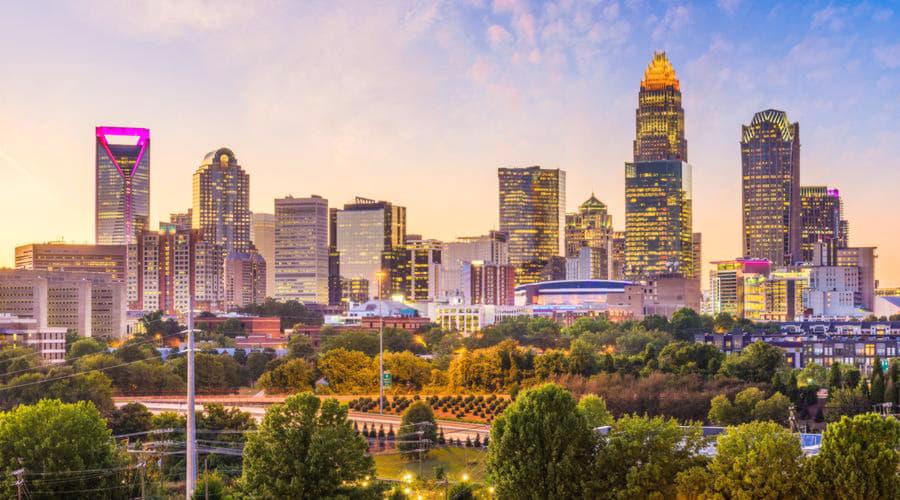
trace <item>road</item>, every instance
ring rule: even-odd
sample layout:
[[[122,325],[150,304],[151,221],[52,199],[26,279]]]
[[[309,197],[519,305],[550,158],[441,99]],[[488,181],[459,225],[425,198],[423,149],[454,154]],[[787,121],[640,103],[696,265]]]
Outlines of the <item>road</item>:
[[[473,440],[480,434],[482,440],[490,434],[490,428],[489,424],[468,423],[443,420],[438,420],[438,428],[444,432],[445,439],[455,438],[465,441],[467,437]],[[115,403],[118,408],[130,402],[138,402],[146,406],[151,413],[174,412],[182,414],[186,414],[186,406],[185,402],[173,401],[169,398],[164,401],[157,401],[152,398],[121,398],[117,398]],[[360,429],[365,423],[370,427],[384,425],[386,433],[393,424],[396,433],[401,421],[400,416],[355,412],[351,411],[348,415],[349,419],[358,423]],[[267,407],[278,401],[266,401],[259,404],[247,404],[250,398],[242,398],[242,401],[214,401],[226,406],[236,408],[251,415],[257,422],[261,421]],[[202,401],[196,404],[198,411],[203,408]]]

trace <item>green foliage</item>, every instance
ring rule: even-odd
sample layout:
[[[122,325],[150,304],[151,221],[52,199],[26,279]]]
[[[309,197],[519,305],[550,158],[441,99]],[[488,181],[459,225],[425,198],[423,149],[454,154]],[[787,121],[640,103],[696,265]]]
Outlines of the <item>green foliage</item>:
[[[392,384],[399,386],[404,386],[413,390],[418,390],[430,382],[432,375],[431,364],[426,360],[410,352],[385,352],[384,359],[384,368],[390,372],[392,377]],[[377,356],[373,361],[372,371],[377,370]]]
[[[0,350],[0,383],[6,382],[11,378],[27,370],[40,366],[41,358],[39,354],[31,349],[23,347],[5,347]]]
[[[262,374],[258,381],[258,385],[270,393],[279,393],[303,391],[311,390],[314,374],[313,368],[302,357],[289,360],[273,369]]]
[[[604,426],[612,425],[614,418],[607,408],[605,400],[601,397],[593,394],[586,394],[579,399],[578,406],[579,410],[584,414],[587,425],[592,429]]]
[[[155,338],[157,335],[162,338],[168,338],[176,336],[183,330],[182,326],[174,319],[163,319],[163,311],[156,311],[147,314],[139,319],[144,331],[143,338]]]
[[[448,491],[447,496],[448,500],[476,500],[475,492],[475,488],[471,483],[465,482],[461,482],[453,485]]]
[[[534,375],[541,380],[546,380],[552,377],[562,375],[569,373],[569,360],[565,351],[559,350],[550,350],[541,355],[536,357],[534,364]]]
[[[676,339],[693,342],[695,334],[703,333],[703,322],[699,314],[694,310],[687,308],[682,308],[674,313],[670,322],[670,330]]]
[[[601,369],[594,349],[589,343],[581,339],[577,339],[571,343],[568,355],[569,372],[575,375],[588,376],[594,375]]]
[[[818,454],[811,458],[812,479],[809,483],[815,496],[821,498],[864,499],[881,498],[896,498],[900,492],[900,477],[897,472],[900,465],[900,423],[892,418],[886,418],[873,414],[866,414],[852,417],[844,417],[838,422],[828,425],[823,434],[821,447]]]
[[[296,334],[291,336],[288,342],[288,351],[287,356],[290,358],[300,358],[308,360],[311,360],[315,358],[315,351],[308,336],[300,334]]]
[[[336,393],[364,393],[377,391],[379,382],[377,369],[372,368],[373,364],[371,359],[363,353],[358,351],[351,351],[341,348],[335,348],[323,354],[318,364],[318,368],[327,381],[331,390]]]
[[[871,403],[876,404],[883,403],[885,400],[885,381],[880,358],[876,356],[873,362],[873,370],[869,392],[869,399]]]
[[[799,439],[787,429],[772,422],[754,422],[727,429],[718,439],[716,455],[707,466],[705,475],[695,470],[678,478],[679,489],[693,489],[698,484],[703,486],[705,498],[797,498],[801,496],[801,489],[805,477],[802,469],[803,457]],[[688,484],[691,479],[695,485]]]
[[[270,356],[263,352],[257,351],[253,351],[247,357],[246,366],[248,378],[253,381],[257,381],[261,375],[265,372],[267,365],[271,358]]]
[[[280,326],[282,330],[286,330],[298,324],[308,326],[320,326],[323,322],[323,316],[319,313],[309,309],[301,303],[293,300],[284,302],[276,300],[272,298],[268,298],[261,304],[252,304],[238,310],[238,312],[253,315],[268,317],[276,316],[280,318]]]
[[[841,364],[838,362],[833,362],[829,370],[827,384],[830,389],[835,389],[839,388],[843,386]]]
[[[183,392],[184,388],[184,380],[173,372],[171,363],[164,364],[157,360],[143,361],[122,366],[123,361],[115,356],[108,354],[92,354],[77,360],[75,365],[79,371],[100,370],[109,377],[120,394],[167,394]]]
[[[152,415],[144,405],[139,403],[128,403],[114,411],[108,420],[108,424],[114,435],[132,434],[133,433],[144,432],[151,429],[151,425]]]
[[[727,356],[720,371],[723,375],[750,382],[767,383],[771,381],[775,373],[785,365],[784,354],[781,349],[761,341],[757,341],[744,348],[740,354]]]
[[[43,475],[28,475],[28,490],[33,492],[32,498],[67,498],[72,491],[116,487],[120,497],[134,497],[135,490],[128,488],[130,480],[127,472],[99,475],[72,475],[71,471],[115,469],[126,465],[126,458],[118,452],[105,421],[98,410],[88,402],[66,404],[56,400],[43,400],[34,405],[23,405],[8,413],[0,413],[0,495],[4,498],[16,498],[16,489],[10,472],[22,468],[28,471],[40,471]]]
[[[363,438],[355,434],[352,425],[347,419],[347,410],[332,398],[323,402],[311,393],[303,393],[286,399],[284,403],[269,407],[257,433],[249,435],[244,451],[243,474],[240,481],[243,492],[253,498],[330,498],[352,495],[359,488],[352,483],[374,474],[374,463],[372,458],[366,455],[367,444]]]
[[[204,430],[201,439],[208,440],[215,443],[218,447],[237,448],[242,448],[246,442],[247,432],[256,429],[256,423],[251,415],[236,408],[226,408],[222,405],[206,403],[203,412],[197,412],[196,417],[197,428]],[[224,475],[233,476],[236,470],[240,468],[242,461],[242,457],[220,454],[210,454],[207,458],[207,465],[210,470],[225,470]]]
[[[610,498],[627,499],[635,498],[664,499],[675,497],[677,474],[702,463],[699,453],[707,444],[699,427],[681,428],[676,420],[657,417],[625,416],[618,420],[602,443],[598,452],[590,490],[592,497],[606,496]]]
[[[487,460],[487,468],[491,481],[496,486],[498,498],[580,498],[587,478],[584,467],[590,461],[594,439],[583,414],[577,409],[575,401],[570,394],[559,386],[548,384],[521,393],[513,404],[492,424]]]
[[[221,393],[233,391],[240,387],[244,379],[241,366],[230,356],[226,354],[214,354],[201,352],[195,354],[195,376],[196,392],[201,393]],[[183,356],[179,356],[166,362],[167,365],[171,365],[173,372],[178,374],[184,382],[187,376],[187,359]]]
[[[869,399],[863,392],[858,389],[840,389],[830,392],[828,400],[825,405],[825,419],[829,422],[836,422],[845,416],[851,416],[867,412],[870,408]]]
[[[73,343],[66,354],[66,359],[71,361],[71,360],[92,354],[105,352],[107,348],[106,345],[92,338],[81,338]]]
[[[379,341],[377,332],[357,330],[348,330],[325,337],[321,345],[321,352],[324,353],[337,349],[341,349],[360,352],[370,357],[378,355],[379,349]]]
[[[46,373],[28,372],[12,378],[4,387],[0,401],[0,409],[8,410],[20,405],[30,405],[35,404],[44,399],[57,399],[65,403],[74,403],[80,401],[89,401],[104,414],[110,414],[114,408],[111,397],[114,391],[109,377],[99,372],[86,373],[74,376],[77,372],[71,366],[60,366],[49,369]]]
[[[735,324],[735,319],[730,313],[726,312],[720,312],[715,316],[714,321],[714,330],[718,333],[726,333],[731,331]]]
[[[198,475],[196,487],[192,496],[192,500],[230,500],[234,498],[228,491],[225,482],[219,474],[215,472],[207,474],[202,473]]]
[[[415,401],[404,411],[399,429],[397,446],[401,451],[404,457],[410,460],[415,459],[424,459],[429,449],[435,446],[438,440],[437,425],[431,406],[423,401]]]
[[[659,354],[658,359],[658,366],[660,371],[679,374],[696,373],[704,377],[709,377],[718,372],[725,357],[724,353],[712,345],[693,342],[678,341],[665,346]]]
[[[507,340],[489,348],[466,351],[452,360],[448,370],[448,378],[451,386],[475,390],[491,392],[499,392],[515,383],[521,383],[529,374],[534,367],[535,359],[531,353],[519,347],[515,342]]]
[[[616,352],[626,355],[636,355],[642,353],[649,345],[654,353],[661,351],[667,345],[672,342],[672,335],[666,332],[656,331],[647,331],[639,329],[633,329],[616,338]]]
[[[828,379],[829,375],[827,370],[823,365],[816,363],[808,363],[798,374],[798,385],[803,386],[828,387]]]
[[[779,392],[775,393],[767,399],[762,391],[754,386],[737,393],[733,403],[724,395],[716,396],[711,402],[708,420],[717,425],[737,425],[755,420],[770,421],[782,424],[786,424],[789,416],[790,400]]]

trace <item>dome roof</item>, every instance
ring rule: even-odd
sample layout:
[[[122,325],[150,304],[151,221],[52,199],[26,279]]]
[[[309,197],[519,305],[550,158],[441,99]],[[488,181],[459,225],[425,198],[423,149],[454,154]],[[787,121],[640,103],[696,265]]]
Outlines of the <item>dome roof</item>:
[[[671,63],[668,59],[664,51],[655,52],[652,60],[645,71],[644,77],[641,83],[641,88],[648,90],[661,90],[667,87],[674,87],[674,89],[680,91],[680,83],[677,77],[674,69]]]
[[[227,162],[233,164],[237,164],[236,159],[234,153],[230,149],[226,148],[220,148],[206,154],[203,160],[202,165],[211,165],[215,163],[221,162],[221,158],[224,156],[227,157]]]

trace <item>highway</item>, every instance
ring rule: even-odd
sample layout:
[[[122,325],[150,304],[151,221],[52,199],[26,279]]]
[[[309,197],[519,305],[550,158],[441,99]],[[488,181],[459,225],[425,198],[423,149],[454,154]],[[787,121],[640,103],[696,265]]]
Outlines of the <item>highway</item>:
[[[438,426],[444,433],[446,439],[460,439],[464,441],[468,437],[473,440],[479,435],[483,439],[489,435],[491,427],[487,424],[469,423],[442,420],[438,420]],[[137,402],[145,405],[150,412],[154,414],[166,412],[186,413],[186,404],[182,402],[169,400],[165,401],[158,401],[151,398],[131,398],[117,397],[115,403],[118,408],[130,402]],[[348,415],[349,419],[357,423],[361,429],[365,423],[370,427],[384,425],[386,433],[392,424],[397,433],[401,420],[400,416],[396,415],[365,413],[351,411]],[[275,403],[277,401],[267,401],[260,404],[247,404],[249,398],[242,398],[242,400],[230,402],[226,400],[208,401],[223,404],[224,406],[236,408],[251,415],[258,423],[262,420],[268,405]],[[202,410],[203,404],[198,401],[196,407],[198,411]]]

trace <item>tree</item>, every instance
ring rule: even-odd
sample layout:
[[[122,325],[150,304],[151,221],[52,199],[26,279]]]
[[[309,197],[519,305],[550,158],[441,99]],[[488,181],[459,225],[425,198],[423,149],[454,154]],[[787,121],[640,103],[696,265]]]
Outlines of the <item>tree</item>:
[[[717,314],[714,319],[714,328],[717,333],[725,333],[730,332],[735,324],[735,320],[733,316],[729,313],[724,311]]]
[[[642,328],[649,331],[657,330],[658,331],[669,331],[670,325],[666,316],[656,315],[647,315],[640,323]]]
[[[728,356],[725,360],[720,371],[723,375],[751,382],[766,383],[771,381],[776,371],[782,368],[785,364],[783,351],[779,348],[761,341],[756,341],[745,347],[740,354]]]
[[[753,420],[764,421],[771,421],[785,426],[788,422],[791,404],[789,399],[779,392],[776,392],[766,400],[759,401],[755,404],[752,413]]]
[[[584,467],[590,461],[594,439],[584,416],[577,408],[575,401],[569,392],[554,384],[546,384],[529,390],[519,395],[513,404],[492,423],[487,458],[487,469],[491,481],[495,486],[499,498],[576,498],[582,496],[586,479]]]
[[[323,354],[335,349],[343,349],[349,351],[355,351],[363,353],[368,356],[376,356],[379,352],[379,341],[377,333],[369,331],[353,330],[348,330],[325,337],[320,349]]]
[[[811,459],[810,468],[815,478],[809,482],[816,497],[856,499],[883,498],[896,498],[900,489],[900,477],[897,473],[900,462],[900,424],[897,420],[872,414],[842,417],[839,422],[828,425],[823,434],[819,453]]]
[[[615,420],[607,408],[605,400],[601,397],[593,394],[586,394],[579,399],[578,408],[584,414],[587,424],[591,429],[595,429],[599,427],[611,425]]]
[[[683,308],[676,311],[672,316],[670,324],[670,328],[676,340],[683,340],[693,342],[695,334],[703,333],[703,324],[701,319],[697,312],[689,308]]]
[[[838,389],[829,394],[829,398],[825,405],[825,417],[827,422],[836,422],[845,416],[851,416],[866,412],[869,408],[869,399],[858,389],[847,389]],[[862,383],[866,382],[863,379]]]
[[[350,351],[340,348],[327,351],[320,359],[318,367],[328,383],[331,390],[337,393],[364,393],[377,390],[379,373],[372,369],[372,360],[362,352],[356,351]]]
[[[258,385],[269,392],[276,393],[280,393],[296,391],[307,391],[311,389],[314,374],[313,369],[303,358],[293,358],[278,366],[273,371],[268,371],[262,374],[258,381]]]
[[[841,374],[842,376],[841,364],[838,362],[833,362],[829,370],[828,379],[827,383],[830,390],[834,390],[843,387]]]
[[[248,377],[255,382],[263,374],[270,359],[270,357],[264,352],[255,351],[250,353],[247,357],[246,367],[248,372]]]
[[[658,366],[661,371],[680,374],[696,373],[707,378],[719,371],[721,364],[725,357],[724,352],[712,345],[693,342],[678,341],[665,346],[658,355]]]
[[[682,429],[674,418],[635,416],[623,416],[613,426],[607,437],[600,445],[596,460],[594,477],[588,497],[598,497],[606,495],[612,498],[628,499],[633,498],[674,498],[676,486],[675,480],[678,473],[703,463],[700,453],[706,444],[701,428],[694,426]]]
[[[124,470],[101,475],[73,474],[74,471],[96,470],[113,471],[127,464],[126,457],[117,450],[105,421],[98,410],[89,401],[68,404],[55,400],[43,400],[34,405],[22,405],[9,413],[0,413],[0,497],[16,498],[16,489],[10,472],[23,468],[27,471],[40,471],[40,474],[26,476],[27,486],[35,498],[64,498],[70,496],[70,492],[117,487],[116,491],[123,497],[133,497],[135,492],[131,490],[129,473]]]
[[[873,372],[871,378],[871,382],[869,398],[871,403],[878,404],[885,402],[885,380],[880,358],[876,356],[873,363]]]
[[[565,352],[561,350],[550,350],[541,355],[536,357],[535,362],[535,376],[541,380],[545,380],[551,377],[565,374],[569,372],[569,367],[568,358]]]
[[[825,367],[823,365],[813,362],[809,362],[798,374],[798,383],[803,386],[827,387],[829,374]]]
[[[225,482],[219,474],[214,472],[198,475],[196,487],[192,496],[192,500],[230,500],[234,497],[228,494]]]
[[[461,482],[453,485],[448,491],[447,496],[448,500],[476,500],[475,492],[475,488],[471,483],[465,482]]]
[[[78,374],[71,366],[60,366],[50,369],[46,374],[30,372],[22,374],[10,380],[4,389],[3,396],[0,400],[0,409],[11,409],[21,405],[30,405],[35,404],[44,399],[57,399],[65,403],[74,403],[80,401],[89,401],[101,412],[108,415],[115,409],[112,401],[113,389],[111,381],[104,373],[97,372]]]
[[[105,352],[106,350],[106,345],[92,338],[81,338],[72,344],[65,358],[70,361],[74,359],[77,359],[91,354]]]
[[[243,473],[240,481],[242,490],[252,498],[331,498],[350,494],[359,489],[354,483],[369,475],[375,475],[373,458],[366,456],[367,442],[355,434],[347,417],[347,409],[331,398],[323,402],[312,393],[303,393],[286,399],[283,404],[274,405],[268,409],[257,433],[250,434],[245,447]]]
[[[615,343],[616,347],[616,352],[628,355],[636,355],[642,353],[649,345],[654,353],[659,352],[667,345],[672,342],[672,335],[666,332],[658,331],[646,331],[636,328],[626,332],[617,338]]]
[[[427,454],[429,449],[435,446],[438,440],[437,425],[430,405],[422,401],[415,401],[404,411],[400,426],[398,440],[398,448],[406,459],[423,459]]]
[[[152,415],[148,409],[143,404],[137,403],[129,403],[115,410],[109,419],[108,424],[114,435],[132,434],[133,433],[144,432],[151,429],[151,424]]]
[[[287,356],[290,358],[300,358],[310,360],[315,357],[315,351],[308,336],[300,334],[293,334],[288,341],[288,351]]]
[[[690,480],[705,487],[704,498],[800,498],[804,475],[801,467],[803,454],[799,439],[786,428],[771,422],[752,422],[728,429],[718,438],[716,455],[707,466],[705,478],[695,470],[678,478],[679,488],[690,487],[686,482]]]
[[[584,340],[578,339],[571,343],[568,355],[569,370],[572,374],[584,376],[590,376],[596,374],[599,370],[599,366],[596,355],[592,346]]]

